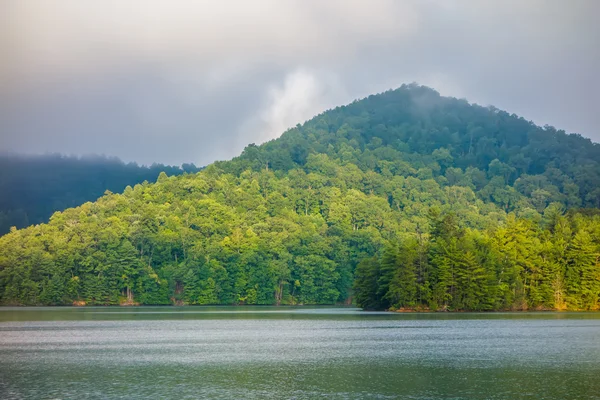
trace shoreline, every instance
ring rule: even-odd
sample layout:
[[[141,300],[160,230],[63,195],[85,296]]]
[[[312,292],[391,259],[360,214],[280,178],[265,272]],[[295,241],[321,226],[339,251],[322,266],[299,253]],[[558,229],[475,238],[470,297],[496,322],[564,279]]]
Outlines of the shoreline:
[[[160,305],[142,304],[137,303],[104,305],[100,304],[94,305],[83,305],[79,303],[70,305],[9,305],[11,304],[0,305],[0,311],[4,310],[49,309],[79,309],[83,310],[97,308],[128,309],[162,308],[167,309],[206,308],[217,308],[246,309],[248,310],[265,308],[280,309],[344,309],[360,311],[366,314],[384,313],[403,314],[428,314],[432,315],[467,314],[522,313],[598,313],[600,310],[564,309],[512,309],[490,310],[433,310],[425,308],[407,308],[380,310],[368,309],[362,309],[356,305],[338,304],[301,304],[269,305],[265,304],[257,305],[206,304],[200,305],[178,304],[164,304]]]

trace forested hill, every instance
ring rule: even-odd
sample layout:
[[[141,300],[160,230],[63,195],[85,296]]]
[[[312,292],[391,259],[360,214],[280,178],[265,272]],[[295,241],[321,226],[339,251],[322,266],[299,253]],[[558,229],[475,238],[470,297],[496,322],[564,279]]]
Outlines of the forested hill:
[[[441,96],[431,88],[415,85],[406,85],[399,89],[372,96],[326,112],[285,133],[280,138],[258,147],[250,145],[240,157],[220,165],[224,170],[237,174],[248,168],[255,170],[268,167],[275,170],[286,171],[307,165],[309,154],[323,154],[343,165],[353,164],[363,171],[369,170],[384,175],[412,176],[421,179],[433,178],[441,185],[472,187],[482,200],[494,202],[509,211],[516,207],[522,195],[530,198],[533,206],[540,209],[551,202],[558,201],[569,207],[600,207],[600,145],[577,134],[569,134],[548,126],[542,128],[517,116],[495,108],[472,105],[465,100]]]
[[[600,214],[597,208],[600,195],[600,151],[598,145],[578,135],[569,135],[549,127],[541,128],[514,115],[451,98],[444,98],[430,88],[410,84],[324,113],[261,146],[250,145],[234,160],[215,163],[198,173],[172,177],[162,173],[155,184],[142,183],[128,188],[121,194],[107,194],[95,202],[53,214],[50,223],[15,231],[0,238],[0,301],[5,304],[325,304],[356,302],[360,306],[376,309],[391,308],[465,310],[550,309],[597,310],[600,298]]]
[[[182,168],[157,164],[147,167],[132,163],[126,164],[116,158],[109,158],[101,156],[69,157],[58,154],[39,155],[0,154],[0,235],[7,233],[12,225],[20,228],[48,221],[53,212],[80,205],[87,201],[92,201],[103,195],[105,191],[120,192],[128,185],[133,185],[147,180],[154,182],[161,171],[165,171],[170,175],[178,175],[184,172],[196,172],[200,170],[192,164],[184,164]]]

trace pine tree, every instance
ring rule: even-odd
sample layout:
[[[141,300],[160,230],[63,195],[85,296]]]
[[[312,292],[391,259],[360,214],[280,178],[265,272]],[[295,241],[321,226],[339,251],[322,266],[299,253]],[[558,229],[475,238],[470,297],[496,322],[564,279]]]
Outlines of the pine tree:
[[[357,305],[365,309],[381,309],[381,300],[378,295],[379,264],[376,257],[362,260],[357,266],[355,273],[355,280],[353,288]]]
[[[390,282],[386,297],[395,308],[412,308],[417,306],[417,277],[415,265],[418,260],[417,247],[417,242],[403,242],[395,258],[395,268],[394,273]]]
[[[384,250],[379,263],[379,277],[377,281],[377,297],[381,303],[381,307],[387,308],[394,303],[395,298],[390,295],[391,285],[399,267],[399,263],[398,244],[388,244]]]
[[[591,236],[586,231],[581,231],[576,233],[567,251],[568,265],[566,274],[567,300],[571,308],[587,310],[594,310],[598,308],[600,295],[600,266],[598,259],[600,255],[597,248],[592,241]]]
[[[454,298],[454,307],[463,310],[474,310],[479,311],[485,309],[486,291],[486,271],[479,263],[472,251],[466,250],[458,262],[456,270],[456,282],[457,292]]]

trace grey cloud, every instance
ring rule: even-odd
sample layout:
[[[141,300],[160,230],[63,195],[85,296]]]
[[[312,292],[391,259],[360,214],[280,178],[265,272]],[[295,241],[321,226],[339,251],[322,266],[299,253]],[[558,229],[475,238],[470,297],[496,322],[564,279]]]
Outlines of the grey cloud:
[[[325,109],[412,81],[427,84],[446,94],[506,109],[542,124],[549,124],[599,140],[600,113],[595,110],[600,89],[600,31],[593,17],[600,14],[600,6],[595,0],[566,2],[532,0],[527,2],[509,1],[266,1],[96,1],[76,0],[23,2],[7,0],[0,5],[0,53],[6,61],[0,65],[0,149],[27,152],[102,153],[144,163],[158,162],[171,163],[194,162],[201,165],[238,154],[247,143],[268,140]]]

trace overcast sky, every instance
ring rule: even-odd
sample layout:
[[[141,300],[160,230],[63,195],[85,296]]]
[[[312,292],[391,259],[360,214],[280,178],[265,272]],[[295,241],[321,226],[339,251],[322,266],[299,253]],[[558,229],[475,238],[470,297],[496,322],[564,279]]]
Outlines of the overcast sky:
[[[247,143],[261,143],[329,108],[413,81],[431,86],[443,94],[461,97],[483,105],[494,105],[542,125],[548,124],[600,141],[600,23],[600,0],[454,1],[361,1],[259,0],[255,1],[51,0],[1,0],[0,13],[0,150],[32,153],[103,154],[147,164],[154,162],[177,164],[192,162],[201,165],[238,155]]]

